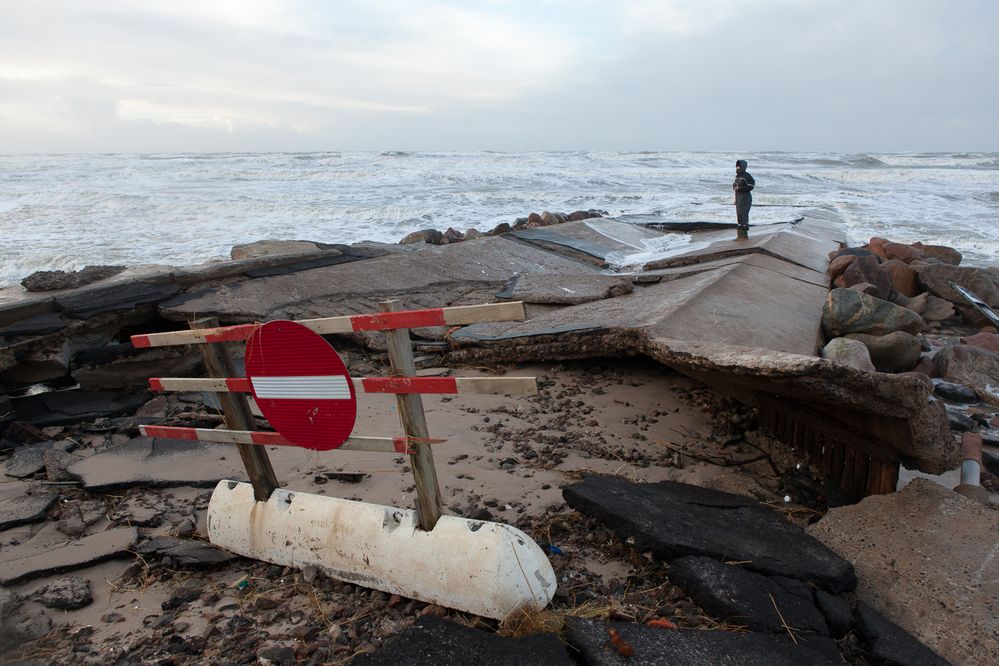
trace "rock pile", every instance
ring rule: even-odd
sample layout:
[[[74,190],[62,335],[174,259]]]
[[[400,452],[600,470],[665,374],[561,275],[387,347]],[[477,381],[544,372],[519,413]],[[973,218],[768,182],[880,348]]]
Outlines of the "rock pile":
[[[435,245],[444,245],[491,236],[498,236],[509,232],[548,226],[606,216],[608,211],[591,209],[586,211],[578,210],[568,214],[545,211],[541,213],[532,212],[527,217],[517,218],[512,226],[505,222],[497,225],[492,230],[483,232],[473,227],[468,229],[464,232],[450,227],[444,232],[431,228],[413,231],[398,242],[403,245],[424,243]]]

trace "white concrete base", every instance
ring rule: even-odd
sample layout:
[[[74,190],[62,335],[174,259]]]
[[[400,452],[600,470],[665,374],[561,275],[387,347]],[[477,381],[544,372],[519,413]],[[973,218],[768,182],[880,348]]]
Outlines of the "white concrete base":
[[[279,489],[265,502],[255,502],[251,484],[222,480],[214,490],[208,510],[208,531],[211,542],[237,554],[275,564],[298,567],[313,565],[337,579],[490,618],[501,619],[519,607],[544,608],[556,590],[556,576],[543,550],[522,531],[507,525],[443,515],[430,533],[418,529],[415,511]]]

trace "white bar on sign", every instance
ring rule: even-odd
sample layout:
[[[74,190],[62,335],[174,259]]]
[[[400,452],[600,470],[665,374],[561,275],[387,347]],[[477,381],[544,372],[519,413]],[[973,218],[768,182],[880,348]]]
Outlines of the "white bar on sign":
[[[250,378],[256,397],[261,398],[284,399],[330,399],[337,400],[350,399],[350,389],[347,378],[343,376],[258,377]]]

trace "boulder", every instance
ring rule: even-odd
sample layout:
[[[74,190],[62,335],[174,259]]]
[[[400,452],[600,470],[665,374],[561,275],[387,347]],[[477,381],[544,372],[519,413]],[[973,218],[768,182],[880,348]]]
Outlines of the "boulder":
[[[693,601],[719,621],[745,626],[751,630],[775,633],[787,631],[782,614],[796,629],[828,636],[829,630],[822,615],[815,606],[811,589],[801,581],[775,576],[766,576],[707,557],[684,557],[671,562],[669,570],[670,581],[681,588]]]
[[[532,212],[527,216],[526,223],[526,227],[531,228],[542,226],[544,226],[547,224],[544,219],[542,215]]]
[[[991,308],[999,308],[999,280],[994,272],[983,269],[956,266],[948,264],[933,264],[919,268],[919,281],[923,288],[938,297],[945,299],[959,308],[965,319],[975,325],[983,325],[990,322],[976,310],[956,291],[948,283],[953,282],[972,292]]]
[[[862,342],[844,337],[838,337],[830,341],[823,348],[821,354],[823,358],[838,364],[869,372],[874,372],[875,368],[867,348]]]
[[[822,326],[827,337],[832,338],[854,333],[865,333],[873,335],[882,335],[899,330],[914,334],[919,332],[925,325],[922,318],[909,310],[880,299],[848,289],[833,289],[827,296],[822,316]]]
[[[21,281],[21,285],[29,292],[39,292],[77,288],[118,274],[125,270],[126,266],[87,266],[78,271],[38,271],[28,276]]]
[[[508,233],[513,229],[509,223],[503,222],[495,226],[489,233],[489,235],[496,236]]]
[[[995,632],[996,582],[999,578],[999,560],[996,556],[996,536],[999,532],[999,511],[962,496],[929,480],[916,478],[897,493],[869,497],[854,505],[831,509],[821,520],[808,528],[808,532],[853,562],[858,574],[857,599],[869,605],[954,664],[995,663],[999,652],[999,641]],[[877,623],[861,617],[864,635],[874,637]],[[902,659],[890,663],[921,663]]]
[[[908,245],[888,241],[883,244],[882,249],[884,253],[883,258],[887,260],[898,260],[907,263],[923,258],[923,251]]]
[[[974,404],[980,401],[976,392],[972,389],[961,384],[940,381],[934,384],[934,394],[948,401],[966,404]]]
[[[453,622],[429,616],[420,618],[415,624],[402,632],[387,639],[379,649],[373,652],[359,655],[350,662],[354,666],[397,666],[403,664],[410,666],[463,666],[470,664],[505,666],[573,666],[574,662],[569,656],[565,647],[554,633],[537,633],[520,638],[508,638]]]
[[[833,592],[849,591],[856,585],[856,579],[851,564],[805,535],[803,531],[778,513],[747,497],[668,481],[649,484],[635,484],[617,477],[584,475],[583,481],[566,487],[562,494],[571,507],[606,524],[622,538],[632,541],[637,550],[651,550],[654,557],[669,561],[692,555],[747,562],[746,568],[762,574],[784,576],[815,584]]]
[[[867,248],[875,255],[881,259],[887,259],[886,254],[883,246],[890,241],[880,237],[871,237],[867,244]]]
[[[857,255],[839,255],[831,261],[827,270],[830,280],[834,280],[837,278],[858,258]]]
[[[876,298],[881,298],[883,291],[875,285],[868,282],[862,282],[845,287]],[[842,276],[838,281],[842,283]],[[837,287],[843,287],[840,283]]]
[[[842,663],[835,643],[830,639],[804,633],[793,642],[785,636],[772,636],[756,632],[737,632],[721,630],[663,629],[632,622],[618,622],[567,616],[565,620],[566,639],[581,663],[590,666],[654,666],[659,664],[733,666],[829,666]],[[609,628],[614,629],[620,640],[633,649],[633,657],[623,657],[609,637]]]
[[[93,601],[90,580],[79,576],[68,576],[56,580],[34,591],[27,597],[49,608],[60,610],[76,610],[90,605]]]
[[[915,297],[920,293],[920,289],[918,281],[918,273],[906,263],[897,259],[892,259],[881,265],[881,270],[888,274],[891,286],[894,290],[908,297]]]
[[[541,215],[542,221],[544,226],[549,226],[559,224],[565,222],[565,218],[561,214],[544,211]]]
[[[877,289],[877,298],[887,299],[891,292],[891,278],[888,272],[882,270],[879,260],[875,257],[857,257],[846,269],[836,282],[837,286],[848,287],[863,283],[873,284]]]
[[[922,252],[925,257],[933,258],[942,263],[954,265],[959,265],[962,260],[962,254],[953,248],[945,246],[933,245],[927,245],[920,242],[914,242],[912,247]]]
[[[466,239],[462,232],[451,227],[449,227],[443,234],[443,242],[448,244],[460,242]]]
[[[579,211],[574,211],[567,216],[567,221],[580,221],[582,220],[601,217],[601,211],[591,210],[586,211],[578,210]]]
[[[841,256],[876,256],[868,247],[852,247],[850,248],[844,248],[830,252],[828,258],[830,262]]]
[[[480,231],[475,228],[468,228],[464,233],[464,240],[473,240],[485,237],[486,234]]]
[[[928,322],[938,322],[947,320],[955,316],[955,306],[951,302],[928,293],[920,295],[925,297],[925,303],[921,316]]]
[[[438,245],[442,244],[443,239],[443,235],[439,230],[433,229],[425,229],[412,232],[398,242],[403,245],[423,243]]]
[[[968,345],[978,347],[993,352],[999,353],[999,334],[988,332],[981,332],[974,335],[961,338],[961,343]]]
[[[910,310],[922,316],[926,309],[928,299],[932,296],[925,292],[921,293],[914,297],[908,297],[903,294],[896,292],[891,296],[890,301],[895,304]]]
[[[953,345],[938,352],[934,358],[941,377],[950,382],[981,388],[999,384],[999,353],[989,351],[979,347],[964,345]]]
[[[864,344],[868,351],[872,362],[879,371],[886,372],[904,372],[912,369],[920,359],[921,353],[921,343],[916,336],[900,331],[896,331],[883,335],[877,336],[857,333],[846,336]]]

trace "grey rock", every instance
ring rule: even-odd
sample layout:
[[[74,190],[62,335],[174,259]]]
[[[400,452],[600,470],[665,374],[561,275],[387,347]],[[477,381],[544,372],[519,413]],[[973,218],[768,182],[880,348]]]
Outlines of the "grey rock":
[[[832,362],[859,370],[871,372],[875,372],[875,367],[872,362],[870,354],[867,348],[862,342],[845,337],[838,337],[829,341],[822,349],[821,356]]]
[[[235,260],[254,259],[269,256],[318,254],[324,252],[316,242],[301,240],[263,240],[254,242],[236,245],[231,248],[230,255],[231,259]]]
[[[488,234],[492,236],[497,236],[508,233],[514,229],[510,224],[505,222],[497,224]]]
[[[272,664],[276,666],[289,666],[296,663],[296,658],[295,651],[292,647],[286,646],[269,646],[260,649],[257,653],[257,658],[259,663],[266,665]]]
[[[941,381],[935,383],[933,391],[938,396],[948,401],[966,404],[974,404],[980,402],[978,395],[974,390],[961,384]]]
[[[951,429],[960,432],[972,431],[977,427],[975,421],[968,415],[955,409],[948,408],[947,413],[949,425]]]
[[[432,617],[422,617],[412,627],[389,639],[375,652],[358,656],[351,662],[352,666],[398,666],[403,663],[409,666],[465,666],[469,664],[486,664],[493,666],[572,666],[574,662],[557,636],[551,633],[540,633],[520,638],[507,638],[452,622]]]
[[[876,294],[871,294],[878,298],[887,299],[892,291],[891,275],[882,268],[879,259],[873,256],[861,256],[854,260],[843,273],[840,282],[842,287],[849,287],[864,283],[873,285]]]
[[[564,488],[563,495],[571,507],[606,524],[621,537],[634,539],[636,549],[650,549],[655,557],[669,561],[691,555],[749,562],[747,568],[762,574],[785,576],[812,583],[834,592],[852,590],[857,581],[852,565],[775,512],[746,497],[678,483],[635,484],[621,478],[585,475],[583,481]]]
[[[29,597],[49,608],[60,610],[75,610],[90,605],[93,601],[90,580],[79,576],[68,576],[54,581],[33,591]]]
[[[0,531],[27,524],[38,522],[44,520],[50,507],[58,498],[57,494],[42,493],[44,494],[22,495],[0,500]]]
[[[399,244],[405,245],[407,244],[426,243],[435,245],[439,245],[443,240],[443,234],[439,230],[433,229],[425,229],[412,232],[399,241]]]
[[[859,635],[865,639],[868,652],[882,663],[900,666],[949,666],[949,662],[938,655],[904,630],[888,620],[877,611],[862,601],[858,601],[856,608],[856,621]]]
[[[474,228],[469,228],[464,232],[464,236],[465,240],[474,240],[485,237],[487,235],[482,232]]]
[[[566,618],[566,641],[581,657],[580,662],[590,666],[648,666],[673,665],[752,666],[799,666],[806,664],[817,666],[829,666],[840,663],[835,643],[817,636],[802,635],[797,645],[785,637],[774,637],[757,632],[737,633],[723,630],[707,631],[681,629],[665,630],[634,623],[611,622],[610,627],[614,628],[622,640],[633,648],[633,657],[623,657],[609,639],[608,627],[603,621],[570,617]]]
[[[822,327],[828,337],[838,337],[853,333],[865,333],[873,335],[882,335],[899,330],[914,334],[922,330],[926,324],[920,316],[911,311],[884,300],[877,299],[850,289],[833,289],[828,295],[822,312]]]
[[[77,288],[115,275],[125,270],[126,266],[87,266],[78,271],[38,271],[28,276],[21,281],[21,285],[29,292],[38,292]]]
[[[169,557],[179,566],[196,569],[217,567],[225,565],[239,559],[239,556],[219,548],[207,542],[193,539],[187,539],[165,536],[157,536],[143,543],[137,548],[137,552],[144,555],[156,555],[162,557]]]
[[[829,630],[822,615],[814,605],[813,596],[807,585],[797,580],[780,577],[769,577],[707,557],[694,556],[677,559],[670,563],[669,578],[703,609],[720,621],[745,626],[752,630],[773,633],[786,632],[785,621],[796,629],[828,636]]]
[[[953,282],[973,292],[988,305],[993,308],[999,307],[999,282],[995,275],[984,269],[956,266],[948,264],[933,264],[919,268],[919,281],[925,290],[956,305],[964,307],[968,305],[962,296],[951,287],[949,283]]]
[[[926,297],[922,315],[925,321],[932,322],[940,322],[954,317],[956,312],[954,304],[942,298],[937,297],[929,293],[925,293]]]
[[[953,345],[942,350],[935,355],[934,360],[942,378],[949,382],[975,387],[985,387],[989,385],[999,384],[999,354],[982,348],[969,345]]]
[[[877,369],[884,372],[904,372],[912,369],[919,360],[921,353],[921,344],[919,339],[915,336],[902,331],[895,331],[884,335],[870,335],[858,333],[850,334],[849,338],[862,342],[866,347],[870,355],[871,360]]]

